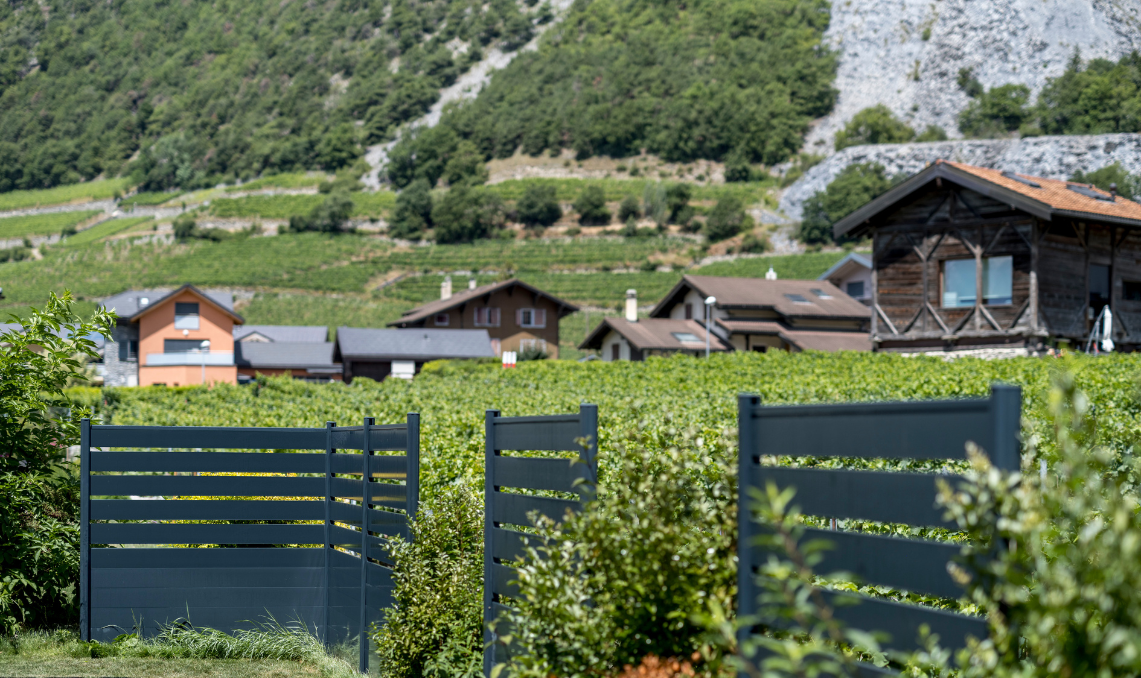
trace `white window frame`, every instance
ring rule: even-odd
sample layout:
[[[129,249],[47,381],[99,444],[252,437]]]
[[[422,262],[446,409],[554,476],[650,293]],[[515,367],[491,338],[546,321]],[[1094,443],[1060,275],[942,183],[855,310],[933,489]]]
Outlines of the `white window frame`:
[[[175,302],[175,310],[174,329],[200,330],[200,305],[196,302]],[[196,307],[196,311],[192,314],[188,313],[178,313],[178,305],[188,305],[192,304]]]
[[[479,327],[500,327],[501,314],[499,307],[478,307],[474,309],[474,326]]]
[[[546,309],[537,308],[521,308],[517,310],[516,317],[517,325],[524,328],[546,328]],[[526,320],[528,313],[530,316],[530,321]]]

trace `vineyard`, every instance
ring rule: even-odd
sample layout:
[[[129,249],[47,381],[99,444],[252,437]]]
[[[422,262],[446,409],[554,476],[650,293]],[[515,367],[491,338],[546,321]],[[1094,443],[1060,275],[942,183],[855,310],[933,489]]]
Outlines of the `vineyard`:
[[[0,219],[0,239],[17,238],[21,237],[58,234],[65,229],[76,226],[100,214],[100,212],[88,210],[84,211],[61,212],[24,216],[9,217]]]
[[[78,202],[109,199],[119,192],[125,191],[130,184],[127,178],[114,178],[116,179],[97,180],[45,189],[15,191],[0,193],[0,211],[14,210]]]

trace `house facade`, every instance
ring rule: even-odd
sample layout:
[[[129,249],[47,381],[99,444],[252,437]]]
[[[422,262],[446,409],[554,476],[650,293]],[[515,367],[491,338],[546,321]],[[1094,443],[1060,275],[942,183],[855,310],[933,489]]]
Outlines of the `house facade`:
[[[870,306],[872,298],[871,257],[865,254],[850,252],[839,261],[818,277],[818,280],[827,281],[831,283],[851,297],[861,302],[866,306]]]
[[[382,329],[338,327],[334,344],[333,361],[342,366],[342,379],[349,384],[356,378],[365,378],[382,381],[390,376],[398,378],[411,379],[419,372],[425,363],[437,360],[450,360],[488,358],[495,357],[490,336],[485,329],[456,330],[425,328]]]
[[[209,383],[237,383],[237,368],[234,360],[233,327],[244,323],[242,317],[234,313],[232,295],[220,293],[206,293],[190,284],[173,290],[130,290],[105,300],[101,305],[119,315],[111,337],[104,345],[104,384],[111,386],[185,385]]]
[[[559,320],[576,311],[577,307],[521,281],[514,279],[466,289],[453,295],[450,277],[442,285],[440,299],[411,310],[388,326],[398,328],[421,328],[437,330],[484,330],[490,338],[494,355],[501,355],[503,351],[539,350],[557,360],[559,349]]]
[[[333,360],[334,344],[326,340],[329,328],[322,326],[300,326],[246,325],[234,328],[235,362],[237,366],[239,383],[251,382],[257,375],[274,376],[289,376],[307,381],[319,383],[342,380],[342,366]]]
[[[705,328],[706,300],[713,298],[709,306],[709,351],[736,351],[869,350],[869,309],[828,281],[731,278],[686,275],[650,312],[648,318],[637,319],[637,301],[633,290],[627,291],[626,320],[607,319],[597,327],[579,347],[586,350],[597,350],[602,360],[641,360],[649,356],[680,352],[704,355],[706,345]]]
[[[1141,343],[1141,204],[1085,184],[1025,176],[1017,173],[938,161],[834,225],[835,236],[870,237],[873,243],[871,336],[877,350],[944,354],[1035,355],[1055,346],[1083,344],[1104,307],[1111,309],[1117,350],[1135,350]]]

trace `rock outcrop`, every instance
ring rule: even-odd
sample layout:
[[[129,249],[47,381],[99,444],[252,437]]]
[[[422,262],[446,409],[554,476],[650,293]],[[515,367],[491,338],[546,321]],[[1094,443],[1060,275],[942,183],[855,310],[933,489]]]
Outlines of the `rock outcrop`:
[[[781,198],[780,209],[790,218],[801,219],[803,202],[826,186],[849,164],[874,162],[883,165],[889,176],[913,174],[938,158],[1047,178],[1069,179],[1078,171],[1089,172],[1117,162],[1130,173],[1141,174],[1141,134],[1110,134],[1085,136],[1047,136],[1022,139],[982,140],[859,146],[846,148],[813,167],[785,191]]]
[[[834,111],[816,125],[808,137],[805,150],[812,153],[830,154],[834,133],[862,109],[882,103],[918,131],[931,124],[942,126],[952,138],[958,137],[956,117],[970,100],[957,87],[958,69],[968,67],[986,88],[1011,83],[1027,84],[1035,97],[1050,77],[1060,76],[1076,48],[1084,60],[1100,57],[1116,60],[1141,46],[1141,2],[1131,0],[832,0],[831,23],[824,40],[841,55],[836,82],[840,95]]]

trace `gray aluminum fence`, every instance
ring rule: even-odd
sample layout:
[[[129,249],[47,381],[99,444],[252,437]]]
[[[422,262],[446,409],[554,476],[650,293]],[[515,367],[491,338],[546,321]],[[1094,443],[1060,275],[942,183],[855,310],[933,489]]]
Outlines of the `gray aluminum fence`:
[[[371,417],[356,427],[266,428],[101,426],[84,419],[81,430],[81,635],[86,640],[109,640],[139,624],[144,635],[179,619],[225,631],[246,628],[272,614],[280,623],[299,619],[329,644],[359,637],[361,671],[368,670],[368,628],[391,602],[392,581],[383,536],[408,537],[408,522],[415,514],[419,496],[419,414],[409,414],[404,424],[377,426]]]
[[[760,456],[876,458],[880,459],[965,460],[965,443],[972,440],[985,450],[998,469],[1019,470],[1020,388],[995,385],[989,399],[943,401],[763,407],[758,396],[741,395],[739,401],[739,607],[742,616],[758,613],[756,569],[769,556],[754,538],[763,527],[751,520],[749,488],[763,489],[767,483],[798,489],[794,501],[805,515],[926,526],[951,527],[935,504],[937,477],[955,484],[959,476],[841,469],[793,468],[760,464]],[[806,539],[830,540],[835,548],[826,552],[817,572],[849,571],[862,582],[948,598],[959,598],[964,592],[948,573],[947,563],[960,554],[960,547],[951,543],[890,537],[855,532],[808,529]],[[834,607],[834,615],[850,628],[887,633],[886,648],[908,651],[919,648],[919,626],[926,623],[944,648],[965,648],[968,636],[987,638],[986,619],[864,596],[828,593],[830,599],[843,595],[857,598],[858,604]],[[862,675],[887,675],[892,672],[862,664]],[[742,639],[751,631],[743,628]]]
[[[497,410],[486,411],[485,456],[484,607],[485,644],[484,675],[489,676],[494,665],[506,661],[509,650],[488,627],[506,610],[505,600],[518,596],[513,563],[523,554],[525,534],[504,525],[529,526],[533,524],[528,514],[536,512],[557,522],[565,518],[567,511],[577,512],[597,482],[598,417],[596,405],[582,404],[578,414],[503,418]],[[577,459],[512,456],[502,455],[506,451],[535,451],[578,452]],[[503,488],[545,491],[579,494],[580,500],[576,500],[503,492]]]

